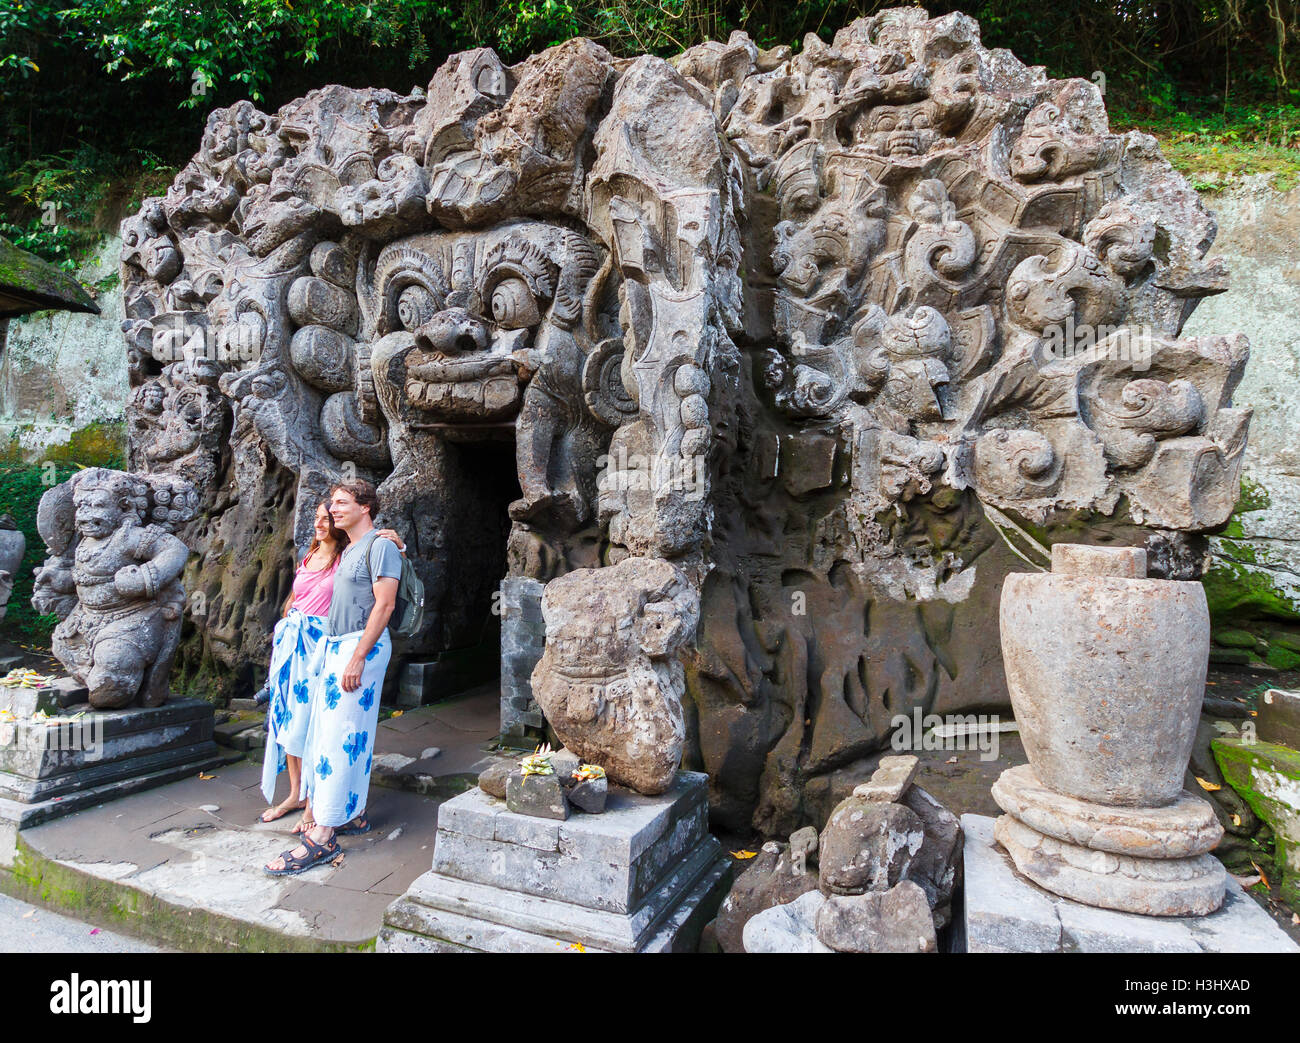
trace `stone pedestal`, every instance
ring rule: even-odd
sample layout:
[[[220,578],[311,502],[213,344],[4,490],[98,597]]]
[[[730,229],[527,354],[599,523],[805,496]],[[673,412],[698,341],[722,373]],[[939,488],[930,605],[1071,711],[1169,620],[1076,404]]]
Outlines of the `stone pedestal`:
[[[78,715],[67,710],[45,722],[24,718],[0,723],[0,821],[23,829],[82,808],[185,777],[226,762],[213,739],[213,706],[198,699],[180,699],[158,707],[111,711],[91,711]]]
[[[1100,952],[1113,953],[1184,952],[1189,953],[1300,952],[1300,948],[1232,878],[1227,878],[1224,899],[1217,910],[1205,916],[1155,917],[1114,911],[1076,902],[1038,887],[1019,872],[1010,855],[995,843],[995,821],[985,816],[963,815],[961,821],[964,837],[964,886],[962,914],[956,919],[951,948],[956,951],[983,952]]]
[[[712,917],[730,885],[730,864],[707,829],[707,775],[680,771],[673,786],[661,796],[649,797],[611,786],[605,813],[595,815],[574,814],[566,821],[530,817],[508,811],[505,802],[476,789],[448,801],[440,809],[432,870],[418,878],[387,911],[376,948],[388,952],[559,951],[579,947],[588,951],[694,951],[701,928]]]
[[[1007,815],[997,820],[995,833],[1024,875],[1061,896],[1104,908],[1157,916],[1205,915],[1217,908],[1224,895],[1226,872],[1209,853],[1223,834],[1210,804],[1182,788],[1204,696],[1210,620],[1204,591],[1198,583],[1147,578],[1146,551],[1140,548],[1055,544],[1050,573],[1012,574],[1005,581],[1000,604],[1001,640],[1010,696],[1030,764],[1005,771],[991,792]]]
[[[997,819],[994,833],[1022,874],[1054,893],[1092,905],[1148,915],[1203,915],[1216,909],[1223,898],[1226,875],[1224,868],[1209,852],[1222,836],[1222,828],[1208,802],[1185,791],[1171,806],[1156,808],[1125,808],[1098,804],[1054,792],[1041,784],[1029,764],[1006,770],[992,788],[993,798],[1007,814]]]

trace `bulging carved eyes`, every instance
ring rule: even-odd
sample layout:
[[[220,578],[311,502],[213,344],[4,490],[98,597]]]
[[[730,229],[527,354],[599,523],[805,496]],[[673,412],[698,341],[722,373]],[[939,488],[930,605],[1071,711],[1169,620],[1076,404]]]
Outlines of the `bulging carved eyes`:
[[[432,294],[424,286],[412,285],[404,289],[399,296],[397,309],[399,322],[406,330],[415,330],[430,320],[438,309]]]
[[[491,306],[493,320],[500,326],[506,329],[516,329],[534,326],[540,319],[540,313],[537,302],[533,294],[522,280],[515,278],[508,278],[498,283],[492,293]]]

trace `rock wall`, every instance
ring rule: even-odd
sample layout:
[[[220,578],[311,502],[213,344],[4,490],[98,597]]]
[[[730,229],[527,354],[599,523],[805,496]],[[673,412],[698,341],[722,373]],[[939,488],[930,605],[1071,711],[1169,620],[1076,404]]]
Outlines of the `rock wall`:
[[[97,296],[101,315],[46,311],[11,320],[0,344],[0,450],[15,439],[22,457],[37,459],[46,448],[67,444],[76,432],[98,422],[122,421],[129,385],[121,338],[121,324],[125,316],[118,274],[121,239],[109,235],[76,277],[84,284],[109,283]]]
[[[1262,175],[1205,198],[1218,219],[1219,231],[1211,256],[1222,258],[1234,274],[1228,292],[1204,302],[1187,325],[1186,333],[1203,333],[1228,320],[1249,336],[1253,352],[1235,400],[1255,409],[1244,469],[1246,483],[1244,499],[1223,535],[1211,538],[1205,580],[1216,625],[1216,660],[1272,664],[1290,670],[1300,666],[1300,328],[1295,321],[1300,312],[1300,186],[1284,194],[1274,191]]]

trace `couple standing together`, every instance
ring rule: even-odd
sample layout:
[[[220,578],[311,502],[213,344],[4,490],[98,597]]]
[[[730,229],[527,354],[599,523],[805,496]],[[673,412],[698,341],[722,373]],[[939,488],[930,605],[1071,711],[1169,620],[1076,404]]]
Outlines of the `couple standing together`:
[[[261,820],[268,823],[302,807],[303,815],[293,830],[303,841],[265,866],[270,875],[292,875],[339,855],[337,836],[368,831],[365,813],[383,681],[393,648],[387,626],[396,604],[403,546],[395,531],[377,529],[372,522],[380,507],[374,486],[360,479],[333,486],[329,499],[318,506],[312,543],[297,570],[285,614],[275,627],[269,677],[268,733],[261,790],[269,805],[273,800],[277,775],[287,768],[290,778],[290,796],[264,813]]]

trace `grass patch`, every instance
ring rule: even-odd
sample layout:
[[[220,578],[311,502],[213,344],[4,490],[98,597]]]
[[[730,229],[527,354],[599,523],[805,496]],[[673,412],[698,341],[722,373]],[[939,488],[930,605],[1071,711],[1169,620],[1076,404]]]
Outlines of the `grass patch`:
[[[1177,171],[1186,175],[1196,190],[1214,192],[1245,176],[1260,174],[1270,175],[1273,187],[1280,192],[1288,191],[1300,182],[1300,105],[1272,105],[1201,114],[1171,111],[1147,116],[1117,107],[1110,112],[1113,131],[1139,130],[1156,136],[1166,157]]]

